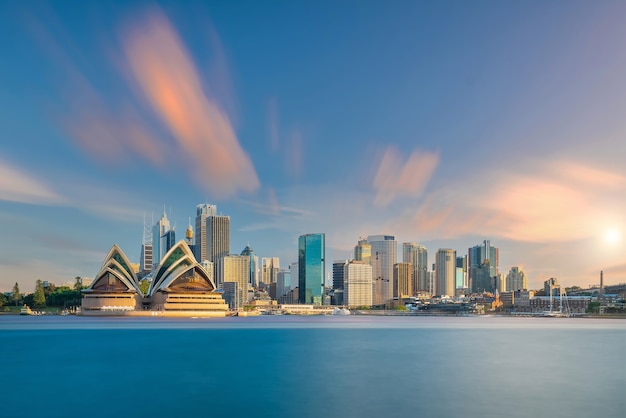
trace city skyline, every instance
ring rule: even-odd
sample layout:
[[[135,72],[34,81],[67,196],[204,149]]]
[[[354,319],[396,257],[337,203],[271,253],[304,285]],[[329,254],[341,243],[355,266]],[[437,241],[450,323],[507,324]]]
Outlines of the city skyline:
[[[230,216],[230,253],[239,254],[248,244],[259,258],[278,257],[284,267],[298,260],[298,236],[313,232],[325,233],[326,260],[351,259],[359,238],[382,234],[426,246],[431,265],[438,249],[451,248],[459,255],[489,239],[499,250],[499,271],[506,275],[512,266],[521,266],[532,289],[555,276],[563,286],[598,284],[601,269],[607,285],[626,281],[626,144],[623,117],[626,112],[626,56],[621,47],[626,38],[626,4],[620,1],[536,3],[375,2],[257,4],[253,2],[190,4],[127,2],[33,2],[5,1],[0,6],[2,60],[0,70],[0,219],[5,239],[0,242],[0,291],[10,291],[15,281],[27,292],[36,279],[62,283],[76,276],[94,277],[112,244],[121,246],[133,262],[139,262],[145,216],[152,227],[164,211],[181,239],[202,202],[217,206],[217,215]]]

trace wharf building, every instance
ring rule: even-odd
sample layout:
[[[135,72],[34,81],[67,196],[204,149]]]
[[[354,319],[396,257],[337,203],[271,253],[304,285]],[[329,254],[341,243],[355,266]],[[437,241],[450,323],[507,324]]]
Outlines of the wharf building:
[[[147,294],[144,296],[140,290],[138,278],[124,252],[116,244],[111,248],[93,282],[83,293],[81,314],[85,315],[184,316],[225,316],[228,309],[220,293],[217,293],[215,283],[206,271],[196,260],[188,244],[181,240],[166,252],[155,269]]]
[[[298,302],[301,304],[308,304],[319,305],[323,304],[324,290],[325,264],[325,233],[312,234],[300,235],[298,243],[298,266],[299,270],[298,277]]]
[[[373,305],[385,305],[392,302],[393,298],[393,267],[397,262],[397,242],[394,235],[374,235],[368,236],[367,241],[371,246],[372,255],[371,257],[373,288]]]

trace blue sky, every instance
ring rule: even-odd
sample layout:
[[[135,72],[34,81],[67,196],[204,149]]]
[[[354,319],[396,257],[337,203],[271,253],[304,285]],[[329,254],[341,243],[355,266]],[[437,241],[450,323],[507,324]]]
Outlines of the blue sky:
[[[111,245],[117,242],[133,261],[138,261],[144,214],[157,220],[164,206],[181,239],[198,203],[216,203],[220,213],[231,215],[231,251],[238,254],[248,242],[261,257],[279,256],[283,266],[295,261],[298,234],[326,232],[328,261],[348,257],[359,236],[387,234],[426,245],[432,261],[437,248],[450,247],[462,254],[486,238],[500,249],[500,271],[521,265],[534,288],[553,275],[567,285],[597,283],[602,269],[607,283],[626,282],[626,49],[626,3],[619,1],[515,1],[175,2],[2,2],[0,6],[0,153],[0,290],[9,290],[16,281],[28,292],[37,278],[60,283],[78,276],[93,277]]]

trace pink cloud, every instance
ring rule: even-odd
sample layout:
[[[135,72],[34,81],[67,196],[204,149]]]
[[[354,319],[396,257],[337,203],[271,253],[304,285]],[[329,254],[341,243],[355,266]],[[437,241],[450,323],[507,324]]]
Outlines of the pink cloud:
[[[132,78],[148,105],[171,132],[183,157],[191,168],[193,176],[197,183],[218,196],[227,197],[239,191],[250,192],[259,188],[259,180],[250,158],[240,145],[227,115],[203,90],[200,77],[191,57],[174,29],[162,13],[153,11],[145,20],[127,31],[123,43]]]
[[[0,160],[0,200],[33,204],[62,204],[66,200],[42,181],[23,171],[7,163]]]
[[[437,153],[431,153],[417,150],[413,151],[406,161],[398,152],[396,149],[389,147],[385,152],[381,160],[372,185],[376,193],[374,204],[380,207],[384,207],[388,205],[395,199],[399,197],[409,197],[414,198],[420,196],[433,174],[439,162],[439,157]]]

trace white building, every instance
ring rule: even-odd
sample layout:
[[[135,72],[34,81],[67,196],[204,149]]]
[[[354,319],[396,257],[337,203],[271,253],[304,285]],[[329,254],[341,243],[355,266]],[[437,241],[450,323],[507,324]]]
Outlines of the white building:
[[[351,261],[344,265],[343,304],[349,307],[371,306],[373,301],[372,298],[372,267],[364,262],[356,261]]]
[[[435,295],[446,295],[451,297],[455,297],[456,289],[455,283],[456,269],[456,251],[451,249],[439,249],[436,254],[435,273],[436,278],[435,282]]]

